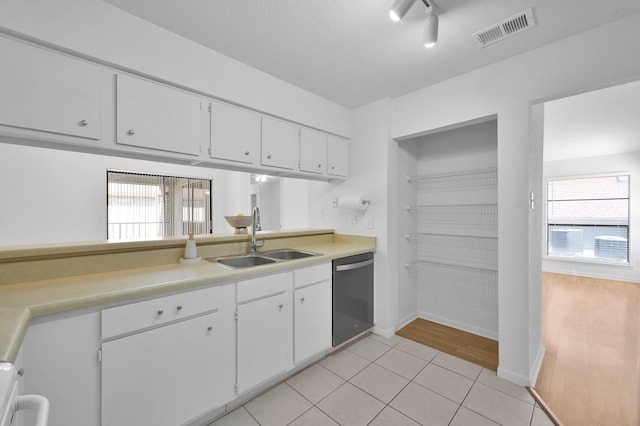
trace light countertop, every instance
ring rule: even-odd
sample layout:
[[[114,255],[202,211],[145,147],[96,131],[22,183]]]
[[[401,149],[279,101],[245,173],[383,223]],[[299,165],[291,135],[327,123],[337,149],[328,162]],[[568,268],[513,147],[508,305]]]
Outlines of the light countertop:
[[[375,251],[375,237],[353,237],[336,234],[332,241],[317,241],[301,239],[292,239],[290,247],[322,254],[318,256],[241,269],[232,270],[204,260],[194,264],[184,264],[176,263],[65,277],[0,285],[0,361],[14,362],[31,318],[43,316],[140,298],[212,284],[235,281],[245,278],[331,261],[333,259],[371,251]]]

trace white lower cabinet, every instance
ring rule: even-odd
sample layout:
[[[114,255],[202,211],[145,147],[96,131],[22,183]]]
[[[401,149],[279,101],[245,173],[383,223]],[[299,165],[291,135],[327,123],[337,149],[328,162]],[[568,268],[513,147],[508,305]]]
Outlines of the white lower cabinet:
[[[186,299],[181,309],[187,310],[190,302],[196,302],[203,297],[211,297],[210,311],[155,328],[147,329],[102,343],[102,426],[119,426],[148,424],[173,426],[192,420],[232,400],[235,396],[233,389],[235,377],[234,365],[235,361],[234,311],[235,285],[230,284],[193,292],[193,297]],[[141,314],[148,310],[150,302],[140,302]],[[159,298],[157,306],[168,306],[162,300],[168,298]],[[165,315],[164,308],[156,310],[155,315]]]
[[[100,426],[100,366],[97,355],[100,342],[100,312],[80,313],[72,312],[52,316],[34,319],[29,326],[21,348],[24,373],[23,379],[24,383],[23,393],[42,395],[49,399],[51,408],[49,414],[48,426]],[[24,425],[36,425],[33,410],[29,410],[24,413]]]
[[[237,390],[238,394],[250,389],[287,370],[293,366],[293,322],[292,302],[293,272],[287,272],[238,282],[237,331]]]
[[[294,313],[294,360],[297,364],[331,347],[332,339],[332,300],[331,263],[295,270]]]

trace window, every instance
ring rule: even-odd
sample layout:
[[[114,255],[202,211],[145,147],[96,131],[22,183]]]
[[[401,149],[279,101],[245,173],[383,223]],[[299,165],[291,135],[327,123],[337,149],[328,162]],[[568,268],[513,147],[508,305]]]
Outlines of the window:
[[[145,174],[116,171],[107,171],[107,202],[108,240],[148,239],[169,236],[186,235],[190,233],[199,234],[211,233],[211,180]]]
[[[549,180],[547,190],[547,223],[548,237],[547,252],[550,257],[571,258],[610,262],[628,263],[629,255],[629,191],[630,179],[629,175],[616,175],[567,179]]]

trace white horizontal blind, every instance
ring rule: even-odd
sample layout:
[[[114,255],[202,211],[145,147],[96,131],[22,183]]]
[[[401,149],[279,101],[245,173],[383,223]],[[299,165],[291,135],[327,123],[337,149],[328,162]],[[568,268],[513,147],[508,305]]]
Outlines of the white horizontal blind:
[[[547,215],[548,235],[547,252],[550,257],[574,258],[597,261],[617,262],[628,263],[629,231],[629,191],[630,179],[629,175],[614,175],[568,179],[554,179],[547,182]]]
[[[114,171],[107,171],[108,240],[148,239],[168,236],[185,235],[189,233],[202,234],[211,232],[211,180]]]

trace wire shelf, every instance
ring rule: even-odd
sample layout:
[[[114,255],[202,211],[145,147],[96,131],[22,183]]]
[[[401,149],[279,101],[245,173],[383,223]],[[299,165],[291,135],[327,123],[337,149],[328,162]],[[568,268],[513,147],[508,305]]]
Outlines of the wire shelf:
[[[425,287],[427,292],[441,301],[462,306],[473,306],[497,312],[498,288],[498,271],[479,268],[475,268],[436,262],[417,261],[410,263],[421,272],[418,276],[419,284]]]
[[[460,265],[475,268],[493,270],[497,270],[497,258],[498,242],[497,237],[468,236],[427,233],[407,234],[408,239],[417,241],[416,253],[418,259],[428,260],[430,262],[438,262],[448,264],[454,263]]]
[[[406,176],[407,182],[419,185],[420,189],[425,191],[448,190],[461,190],[486,187],[487,188],[495,188],[497,185],[497,167],[489,167],[485,168],[481,168],[439,173],[411,176]]]
[[[418,215],[418,224],[435,225],[449,225],[472,226],[476,225],[481,226],[497,226],[498,203],[479,203],[477,204],[458,204],[436,205],[407,205],[406,210],[411,213]]]

